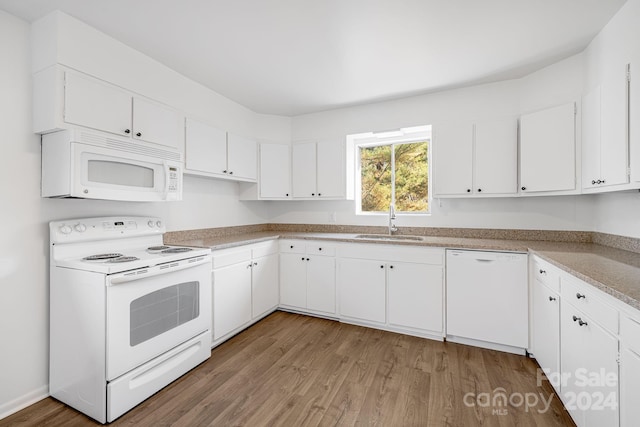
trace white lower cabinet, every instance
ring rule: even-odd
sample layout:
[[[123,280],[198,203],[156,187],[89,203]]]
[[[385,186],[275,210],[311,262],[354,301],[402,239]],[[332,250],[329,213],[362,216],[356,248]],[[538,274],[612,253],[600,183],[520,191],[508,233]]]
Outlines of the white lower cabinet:
[[[263,243],[216,251],[213,252],[212,293],[212,322],[213,346],[218,344],[277,308],[279,299],[278,286],[278,265],[277,240]]]
[[[439,339],[443,339],[443,270],[444,250],[432,248],[358,244],[347,244],[337,248],[337,262],[336,279],[339,292],[338,303],[340,321],[368,325],[382,329]]]
[[[618,396],[618,341],[616,337],[597,324],[593,319],[562,299],[561,306],[561,371],[563,375],[561,390],[561,398],[578,427],[615,426],[619,425]]]
[[[532,292],[532,337],[533,353],[538,363],[555,389],[559,392],[560,380],[559,382],[560,362],[560,297],[558,293],[545,285],[539,280],[534,280]]]
[[[336,312],[335,260],[333,247],[322,242],[304,241],[293,241],[285,240],[280,243],[280,304],[282,308],[328,316],[334,316]]]
[[[621,427],[629,427],[638,425],[638,420],[640,420],[640,405],[637,403],[640,396],[640,312],[634,317],[625,315],[621,316],[620,323],[620,423]]]

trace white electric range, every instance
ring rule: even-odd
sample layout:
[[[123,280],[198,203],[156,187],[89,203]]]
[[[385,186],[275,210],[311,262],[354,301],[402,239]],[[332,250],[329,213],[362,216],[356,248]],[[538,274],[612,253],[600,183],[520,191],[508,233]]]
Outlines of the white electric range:
[[[163,245],[163,233],[167,230],[160,219],[147,217],[105,217],[50,222],[50,395],[103,423],[112,421],[209,357],[211,344],[211,254],[209,249]]]

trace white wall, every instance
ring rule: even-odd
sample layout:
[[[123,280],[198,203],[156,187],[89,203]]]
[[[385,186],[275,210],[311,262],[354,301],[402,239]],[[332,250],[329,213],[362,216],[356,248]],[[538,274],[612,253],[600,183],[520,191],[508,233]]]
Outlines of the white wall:
[[[185,176],[183,201],[167,203],[132,203],[88,200],[40,199],[40,138],[31,132],[31,87],[30,24],[4,12],[0,11],[0,132],[0,145],[3,161],[0,170],[1,194],[0,225],[0,396],[0,419],[7,412],[45,396],[48,391],[48,221],[77,217],[111,215],[153,215],[163,218],[169,230],[177,230],[262,223],[269,221],[265,202],[242,202],[238,200],[239,186],[233,182]],[[189,106],[194,114],[212,116],[240,132],[270,140],[290,140],[290,119],[256,114],[198,85],[201,91]],[[184,88],[190,84],[182,82]]]
[[[576,55],[521,79],[483,85],[356,107],[341,109],[295,117],[292,124],[292,137],[294,141],[340,138],[348,134],[389,129],[454,120],[472,120],[514,115],[579,99],[582,88],[583,62],[581,55]],[[589,230],[593,228],[592,198],[587,196],[554,197],[435,200],[431,203],[431,216],[399,216],[397,226],[408,226],[549,229]],[[355,201],[271,203],[270,208],[272,222],[327,223],[334,212],[338,224],[386,225],[386,217],[378,215],[355,215]]]

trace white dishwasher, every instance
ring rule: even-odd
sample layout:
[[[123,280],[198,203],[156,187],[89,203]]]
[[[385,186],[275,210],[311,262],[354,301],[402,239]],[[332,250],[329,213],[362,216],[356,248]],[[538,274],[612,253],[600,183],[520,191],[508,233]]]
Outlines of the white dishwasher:
[[[457,342],[521,354],[525,354],[528,343],[528,294],[527,255],[520,253],[475,251],[467,250],[446,250],[446,335],[448,341]]]

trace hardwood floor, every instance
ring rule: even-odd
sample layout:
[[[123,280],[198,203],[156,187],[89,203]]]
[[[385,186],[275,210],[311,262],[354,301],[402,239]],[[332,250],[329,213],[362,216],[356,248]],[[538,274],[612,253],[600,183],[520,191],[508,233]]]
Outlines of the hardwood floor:
[[[162,426],[341,426],[364,425],[389,426],[573,426],[572,421],[555,394],[547,411],[542,399],[549,400],[553,390],[545,380],[540,388],[536,385],[537,365],[530,358],[456,344],[439,342],[283,312],[276,312],[214,350],[210,359],[115,421],[111,425]],[[99,424],[50,397],[0,421],[0,426],[86,426]],[[502,391],[507,396],[506,406],[499,406],[495,396]],[[533,407],[534,396],[539,400]],[[523,404],[525,398],[532,404]]]

